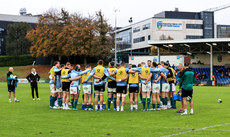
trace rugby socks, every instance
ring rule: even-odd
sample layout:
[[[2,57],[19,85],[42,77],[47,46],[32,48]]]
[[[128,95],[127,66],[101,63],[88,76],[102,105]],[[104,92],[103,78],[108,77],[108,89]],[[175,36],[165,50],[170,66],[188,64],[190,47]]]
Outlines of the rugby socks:
[[[193,114],[194,113],[192,108],[190,112],[191,113]]]
[[[119,111],[119,106],[117,106],[117,111]]]
[[[155,104],[152,104],[153,109],[155,109]]]
[[[124,111],[124,106],[121,106],[121,111]]]
[[[74,102],[74,108],[76,108],[77,107],[78,99],[75,99]]]
[[[73,109],[74,107],[74,99],[71,99],[71,103]]]
[[[98,105],[95,105],[95,110],[99,109],[98,108]]]
[[[173,97],[174,107],[175,109],[176,107],[176,99],[175,101]]]
[[[100,105],[100,110],[104,109],[103,108],[103,105]]]
[[[114,105],[115,110],[116,108],[116,98],[114,98],[114,103],[113,101]]]
[[[160,97],[160,101],[162,101],[163,102],[162,98],[163,100],[162,96],[158,96]]]
[[[58,105],[60,108],[62,104],[61,99],[62,98],[58,98]]]
[[[174,98],[172,96],[170,99],[172,107],[173,108],[175,108],[174,102]]]
[[[142,99],[142,93],[140,93],[140,99],[142,102],[143,97]]]
[[[130,105],[131,111],[133,109],[133,105]],[[135,105],[134,104],[134,106],[135,106]]]
[[[147,109],[149,109],[150,103],[151,102],[149,97],[148,99],[147,97]]]
[[[110,109],[110,105],[111,105],[112,98],[108,98],[108,109]]]
[[[157,104],[157,108],[160,108],[160,104]]]
[[[145,108],[146,102],[146,98],[142,98],[143,108],[144,110]]]
[[[54,108],[55,101],[55,97],[51,96],[50,104],[52,108],[53,106]]]

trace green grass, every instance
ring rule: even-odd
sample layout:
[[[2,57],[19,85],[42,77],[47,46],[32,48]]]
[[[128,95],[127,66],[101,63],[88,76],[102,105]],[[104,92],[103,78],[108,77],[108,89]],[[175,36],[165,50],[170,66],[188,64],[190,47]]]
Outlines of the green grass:
[[[24,137],[39,136],[62,137],[75,136],[79,137],[92,136],[126,136],[133,136],[138,137],[142,136],[146,137],[151,136],[164,136],[192,130],[192,132],[185,133],[177,136],[199,136],[204,137],[229,136],[230,132],[230,125],[225,125],[217,127],[212,127],[202,130],[195,130],[197,129],[226,123],[230,123],[230,110],[229,108],[230,104],[229,87],[194,87],[194,115],[181,116],[173,110],[157,111],[152,111],[144,112],[140,111],[136,112],[129,112],[128,96],[126,103],[125,112],[105,111],[102,112],[98,111],[87,112],[82,110],[76,111],[53,110],[49,109],[49,93],[50,95],[48,84],[39,84],[39,92],[41,100],[39,101],[32,101],[29,84],[19,84],[16,90],[17,96],[21,103],[9,103],[8,101],[6,83],[0,83],[0,137]],[[216,103],[219,98],[223,99],[223,103]],[[139,110],[143,107],[139,104]],[[80,98],[80,103],[82,102],[82,98]],[[79,104],[77,108],[81,108]],[[179,108],[179,103],[176,104]]]

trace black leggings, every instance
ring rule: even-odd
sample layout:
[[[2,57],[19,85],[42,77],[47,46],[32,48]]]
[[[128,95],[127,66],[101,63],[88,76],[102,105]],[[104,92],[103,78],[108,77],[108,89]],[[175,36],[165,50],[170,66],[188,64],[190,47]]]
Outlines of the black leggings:
[[[37,82],[32,82],[31,85],[32,94],[32,98],[34,98],[34,88],[36,93],[37,98],[39,98],[38,93],[38,89]]]

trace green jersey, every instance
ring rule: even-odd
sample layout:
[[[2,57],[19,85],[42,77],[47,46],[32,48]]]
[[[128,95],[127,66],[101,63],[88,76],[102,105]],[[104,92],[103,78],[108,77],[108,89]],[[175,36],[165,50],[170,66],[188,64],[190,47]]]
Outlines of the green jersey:
[[[194,75],[194,71],[193,73],[192,69],[188,68],[184,70],[179,74],[179,76],[178,80],[181,84],[183,89],[188,90],[193,90]]]

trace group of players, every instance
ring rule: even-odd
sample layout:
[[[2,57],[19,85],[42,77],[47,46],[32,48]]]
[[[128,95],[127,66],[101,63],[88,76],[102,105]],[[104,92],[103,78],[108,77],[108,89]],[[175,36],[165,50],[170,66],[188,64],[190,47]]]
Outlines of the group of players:
[[[127,91],[129,91],[130,107],[130,111],[138,110],[138,94],[140,91],[140,96],[143,107],[142,111],[156,110],[160,110],[160,104],[162,104],[161,109],[165,110],[171,108],[176,110],[176,102],[174,99],[174,93],[176,89],[176,73],[174,69],[170,66],[168,62],[162,62],[158,64],[155,62],[151,62],[149,59],[147,63],[142,62],[137,66],[133,64],[129,64],[128,68],[124,62],[123,62],[115,67],[115,63],[111,61],[108,65],[108,68],[103,67],[103,60],[99,60],[96,67],[92,69],[90,65],[85,66],[85,70],[81,72],[80,65],[76,65],[75,70],[73,65],[71,65],[68,61],[65,65],[61,65],[59,61],[55,62],[53,67],[50,70],[50,88],[51,92],[50,101],[50,108],[53,109],[62,108],[68,110],[71,103],[72,107],[72,110],[78,110],[77,107],[80,91],[84,92],[83,93],[83,104],[82,109],[91,111],[93,110],[92,99],[92,94],[94,97],[95,111],[99,110],[101,111],[105,109],[103,105],[104,96],[105,90],[105,86],[107,86],[108,98],[108,103],[107,104],[109,112],[111,109],[111,102],[114,101],[114,110],[119,111],[124,111],[125,99],[127,95]],[[191,96],[192,98],[192,93],[184,96]],[[55,106],[55,100],[57,103],[59,107]],[[150,108],[150,104],[152,101],[152,108]],[[82,91],[81,88],[81,83],[82,85]],[[94,89],[94,95],[93,92],[93,87]],[[192,112],[193,110],[191,105]]]

